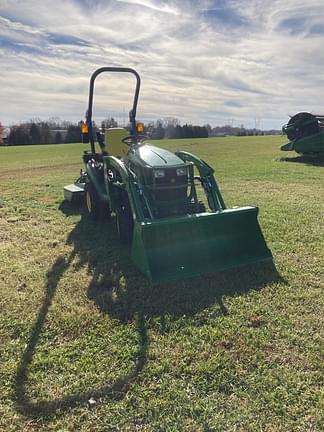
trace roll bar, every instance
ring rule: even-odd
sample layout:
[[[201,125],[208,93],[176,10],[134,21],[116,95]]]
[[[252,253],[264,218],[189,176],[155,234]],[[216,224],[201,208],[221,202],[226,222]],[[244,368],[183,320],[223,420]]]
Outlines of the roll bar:
[[[86,122],[88,126],[90,144],[92,153],[95,153],[95,147],[93,131],[92,122],[92,114],[93,102],[94,86],[95,80],[100,73],[107,72],[116,72],[129,73],[133,74],[136,78],[136,84],[133,102],[133,106],[130,112],[129,111],[129,116],[133,131],[136,133],[136,114],[139,94],[140,88],[140,77],[138,73],[134,69],[130,68],[118,67],[101,67],[95,71],[92,75],[90,79],[88,108],[86,116]]]

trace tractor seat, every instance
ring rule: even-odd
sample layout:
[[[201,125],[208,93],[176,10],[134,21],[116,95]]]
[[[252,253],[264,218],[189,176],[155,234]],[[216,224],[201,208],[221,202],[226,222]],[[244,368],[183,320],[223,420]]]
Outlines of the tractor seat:
[[[109,128],[105,130],[104,144],[105,150],[110,155],[114,156],[118,158],[122,158],[126,156],[129,149],[128,145],[122,142],[122,139],[130,134],[123,128]]]

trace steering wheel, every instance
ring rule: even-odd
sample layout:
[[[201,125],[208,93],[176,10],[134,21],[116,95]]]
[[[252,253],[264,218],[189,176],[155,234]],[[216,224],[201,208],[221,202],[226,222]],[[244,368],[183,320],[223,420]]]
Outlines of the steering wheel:
[[[136,135],[129,135],[122,139],[121,141],[125,144],[129,146],[131,146],[135,144],[140,145],[143,143],[144,139],[146,139],[146,135],[140,134]]]

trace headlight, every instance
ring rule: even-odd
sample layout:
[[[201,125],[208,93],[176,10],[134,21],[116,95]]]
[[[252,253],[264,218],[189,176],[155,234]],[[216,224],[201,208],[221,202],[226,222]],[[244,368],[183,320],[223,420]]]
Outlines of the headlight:
[[[158,170],[154,170],[154,177],[156,178],[160,178],[165,177],[165,171],[161,169],[156,169]]]
[[[183,176],[187,174],[187,171],[185,167],[181,168],[177,168],[176,171],[177,176]]]

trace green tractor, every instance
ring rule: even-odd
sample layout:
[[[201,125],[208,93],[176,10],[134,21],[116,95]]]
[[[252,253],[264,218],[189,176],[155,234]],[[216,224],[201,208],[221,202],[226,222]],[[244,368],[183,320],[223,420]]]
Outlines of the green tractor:
[[[258,207],[226,208],[225,204],[213,175],[214,171],[208,164],[196,156],[184,151],[172,153],[146,142],[146,138],[143,134],[143,124],[136,122],[136,112],[140,86],[140,77],[136,71],[129,68],[103,67],[94,72],[90,80],[89,102],[86,121],[83,125],[84,136],[91,145],[91,152],[84,152],[85,171],[75,183],[64,188],[65,199],[71,201],[80,195],[84,195],[86,210],[91,219],[108,218],[114,213],[118,236],[121,242],[130,244],[132,259],[141,272],[154,282],[180,279],[213,272],[235,266],[258,262],[272,259],[272,255],[266,244],[257,220]],[[111,128],[95,133],[92,120],[93,91],[96,77],[103,72],[120,72],[134,74],[136,83],[133,106],[130,112],[131,133],[122,128]],[[95,150],[96,141],[100,149],[99,154]]]
[[[300,112],[290,118],[289,122],[285,125],[282,128],[283,133],[287,135],[290,142],[280,147],[282,151],[295,151],[300,154],[309,155],[324,155],[324,115],[316,115],[306,112]]]

